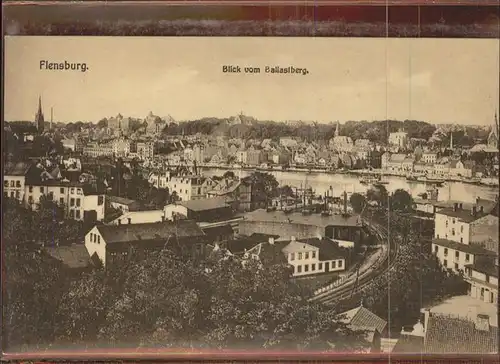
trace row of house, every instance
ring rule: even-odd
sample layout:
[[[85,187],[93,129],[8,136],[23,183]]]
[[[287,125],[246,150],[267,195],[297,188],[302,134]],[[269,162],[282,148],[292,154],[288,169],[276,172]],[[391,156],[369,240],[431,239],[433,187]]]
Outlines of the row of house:
[[[104,218],[105,195],[92,186],[78,182],[72,182],[68,180],[54,178],[44,170],[27,163],[21,162],[17,163],[7,163],[4,168],[4,197],[8,197],[13,198],[34,209],[38,206],[42,197],[65,207],[66,218],[82,221],[86,218],[95,221],[102,221]]]
[[[101,157],[121,157],[132,158],[136,157],[142,160],[154,158],[154,142],[148,141],[134,141],[125,137],[119,137],[110,141],[101,143],[99,142],[91,142],[81,148],[83,154],[87,156],[96,158]]]

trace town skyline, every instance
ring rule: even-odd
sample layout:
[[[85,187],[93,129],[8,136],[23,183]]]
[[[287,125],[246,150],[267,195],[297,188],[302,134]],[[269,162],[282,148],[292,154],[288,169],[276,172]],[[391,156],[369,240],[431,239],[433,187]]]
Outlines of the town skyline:
[[[333,122],[388,120],[419,120],[434,124],[455,124],[475,126],[488,126],[493,124],[499,98],[497,75],[499,54],[495,40],[419,39],[300,39],[301,49],[296,49],[297,40],[283,38],[173,38],[99,39],[66,37],[54,39],[42,37],[7,37],[6,42],[6,58],[15,57],[16,61],[7,62],[4,120],[33,120],[40,94],[46,121],[50,120],[50,108],[54,109],[54,122],[94,122],[119,114],[142,119],[151,111],[162,118],[170,115],[177,121],[194,120],[206,117],[227,118],[242,112],[259,120],[316,122],[326,124]],[[224,64],[250,64],[254,66],[274,65],[304,67],[310,71],[310,75],[271,75],[225,74],[220,70]],[[85,62],[89,68],[86,72],[40,70],[39,60]],[[323,57],[309,57],[311,53],[323,54]],[[335,55],[337,49],[342,49],[342,56]],[[174,58],[169,54],[172,49],[176,50]],[[272,48],[274,53],[265,52]]]

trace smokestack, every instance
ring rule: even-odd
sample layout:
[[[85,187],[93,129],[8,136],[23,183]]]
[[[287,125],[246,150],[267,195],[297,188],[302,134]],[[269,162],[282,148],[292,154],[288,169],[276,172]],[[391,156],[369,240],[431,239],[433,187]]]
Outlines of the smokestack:
[[[480,198],[481,197],[476,197],[476,204],[479,204]]]
[[[270,237],[268,241],[270,245],[274,245],[274,238],[272,237]]]
[[[458,203],[454,203],[454,211],[456,212],[458,209]]]

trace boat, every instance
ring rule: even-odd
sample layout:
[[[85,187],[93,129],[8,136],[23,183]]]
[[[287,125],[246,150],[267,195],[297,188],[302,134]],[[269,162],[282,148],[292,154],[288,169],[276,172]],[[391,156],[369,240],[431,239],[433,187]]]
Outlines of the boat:
[[[369,184],[382,183],[381,180],[381,178],[376,176],[368,176],[366,177],[361,179],[360,182],[362,184]]]
[[[409,174],[411,175],[407,175],[406,178],[407,181],[418,181],[418,178],[416,176]]]

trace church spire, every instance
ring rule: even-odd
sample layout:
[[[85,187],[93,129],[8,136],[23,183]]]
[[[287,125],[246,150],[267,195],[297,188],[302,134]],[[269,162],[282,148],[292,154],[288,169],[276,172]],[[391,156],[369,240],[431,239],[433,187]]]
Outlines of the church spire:
[[[42,134],[44,130],[44,117],[42,109],[41,98],[41,94],[39,97],[39,103],[37,112],[35,116],[35,126],[36,126],[39,133],[40,134]]]

